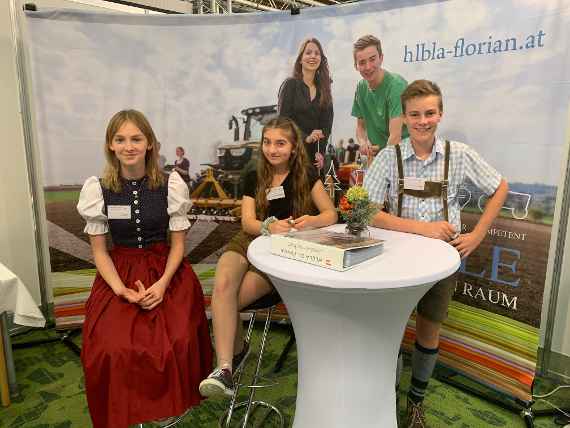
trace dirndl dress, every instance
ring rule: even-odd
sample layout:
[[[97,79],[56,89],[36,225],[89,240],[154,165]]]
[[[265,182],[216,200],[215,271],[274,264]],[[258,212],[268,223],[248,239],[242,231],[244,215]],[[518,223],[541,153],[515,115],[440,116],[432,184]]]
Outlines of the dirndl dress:
[[[86,395],[94,428],[125,428],[134,424],[152,421],[181,414],[202,401],[197,387],[212,369],[212,349],[202,290],[198,279],[187,261],[182,261],[165,292],[162,302],[150,312],[117,296],[101,276],[97,273],[86,308],[81,359],[84,370]],[[135,283],[138,279],[148,288],[161,277],[165,268],[170,248],[165,241],[146,243],[155,233],[144,229],[144,224],[152,224],[142,213],[160,208],[157,195],[147,190],[144,182],[138,184],[136,211],[140,213],[141,222],[135,224],[143,238],[140,242],[135,234],[132,243],[121,230],[122,225],[113,233],[113,220],[108,221],[113,239],[118,235],[120,243],[129,245],[116,245],[109,253],[120,278],[127,287],[137,290]],[[85,206],[92,210],[92,193],[98,193],[87,187],[98,187],[102,193],[109,192],[87,181],[84,186],[78,209],[87,220],[86,230],[94,224],[93,215],[85,215]],[[106,206],[128,203],[125,196],[105,195],[102,211],[106,215]],[[173,192],[169,178],[168,190],[163,189],[164,195]],[[167,198],[168,210],[171,214],[171,200]],[[178,177],[186,189],[184,182]]]

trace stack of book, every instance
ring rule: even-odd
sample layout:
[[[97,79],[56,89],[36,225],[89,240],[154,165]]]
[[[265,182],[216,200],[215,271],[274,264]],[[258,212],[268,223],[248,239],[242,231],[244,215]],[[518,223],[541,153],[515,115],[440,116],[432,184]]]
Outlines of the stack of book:
[[[321,229],[316,229],[282,234],[275,234],[270,236],[270,246],[272,254],[339,271],[344,271],[355,266],[380,254],[383,248],[383,240],[366,237],[357,237],[349,234]]]

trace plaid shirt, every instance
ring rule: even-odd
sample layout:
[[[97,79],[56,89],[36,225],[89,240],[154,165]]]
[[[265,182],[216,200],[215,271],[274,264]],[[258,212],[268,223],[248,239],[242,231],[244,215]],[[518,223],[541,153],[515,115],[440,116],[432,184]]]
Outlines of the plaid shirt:
[[[455,227],[457,232],[461,231],[459,195],[459,190],[464,182],[469,179],[482,191],[488,195],[492,195],[498,187],[502,179],[501,175],[466,144],[450,141],[449,181],[448,194],[449,222]],[[396,155],[396,151],[393,146],[389,146],[380,152],[365,175],[363,186],[369,191],[370,200],[383,205],[388,191],[391,214],[397,215],[398,191],[398,173]],[[443,181],[444,173],[445,141],[437,137],[431,154],[425,161],[416,157],[409,138],[405,138],[400,144],[402,155],[404,177],[412,177],[421,178],[427,181]],[[443,203],[441,197],[421,198],[404,194],[402,205],[402,217],[420,221],[431,222],[444,220]]]

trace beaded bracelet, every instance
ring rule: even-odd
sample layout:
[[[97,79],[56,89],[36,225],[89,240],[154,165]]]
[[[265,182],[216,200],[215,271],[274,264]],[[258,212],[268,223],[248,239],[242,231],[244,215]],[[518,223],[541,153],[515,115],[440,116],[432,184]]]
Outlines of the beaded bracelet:
[[[261,227],[261,234],[264,236],[268,236],[271,234],[269,230],[269,225],[279,220],[274,216],[270,216],[263,221]]]

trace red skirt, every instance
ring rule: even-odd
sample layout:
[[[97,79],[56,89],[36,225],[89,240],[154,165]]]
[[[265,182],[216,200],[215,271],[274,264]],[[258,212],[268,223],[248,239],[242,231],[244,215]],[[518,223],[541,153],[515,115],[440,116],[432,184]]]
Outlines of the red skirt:
[[[84,370],[87,399],[94,428],[125,428],[130,425],[182,414],[191,407],[199,404],[202,398],[198,390],[199,383],[210,373],[212,364],[212,350],[202,291],[199,281],[188,262],[183,260],[164,295],[163,301],[153,310],[148,311],[117,296],[98,273],[96,277],[90,296],[86,304],[86,317],[83,329],[83,341],[81,357]],[[164,271],[170,247],[162,242],[143,249],[115,247],[110,254],[119,275],[126,286],[136,290],[135,281],[140,280],[148,288],[158,280]]]

